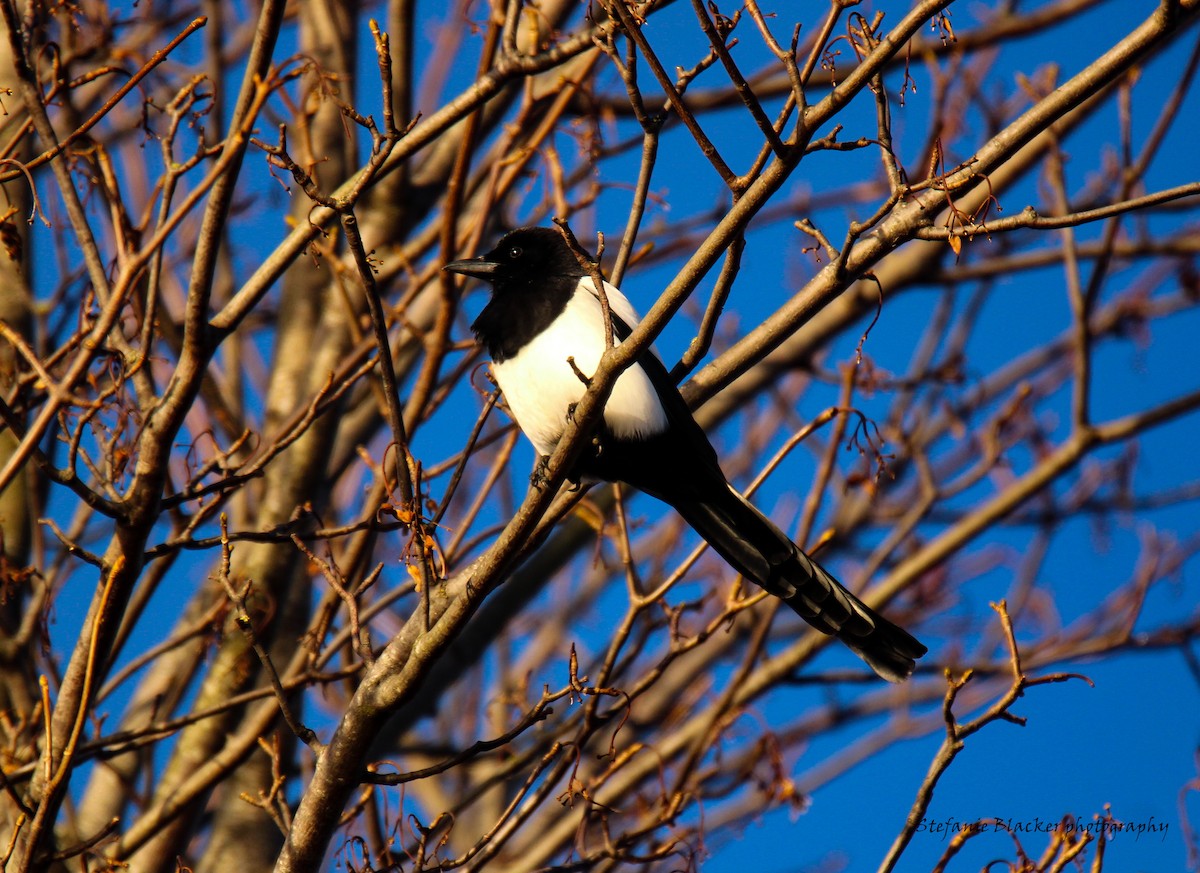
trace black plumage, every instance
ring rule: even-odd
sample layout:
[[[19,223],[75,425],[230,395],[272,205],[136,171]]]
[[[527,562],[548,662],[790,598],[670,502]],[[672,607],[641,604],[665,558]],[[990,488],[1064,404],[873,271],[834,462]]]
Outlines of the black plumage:
[[[572,477],[625,482],[671,505],[733,568],[783,601],[817,630],[837,636],[886,680],[903,681],[927,649],[918,640],[862,603],[727,483],[712,445],[692,415],[664,366],[652,350],[645,350],[618,379],[607,402],[595,446],[584,449]],[[447,263],[446,270],[480,278],[492,284],[492,297],[471,327],[492,358],[495,376],[518,423],[542,456],[550,453],[562,433],[570,407],[586,390],[578,372],[593,373],[604,350],[604,316],[592,282],[557,231],[546,228],[523,228],[507,233],[491,251],[479,258]],[[619,290],[606,283],[615,339],[625,339],[638,317]]]

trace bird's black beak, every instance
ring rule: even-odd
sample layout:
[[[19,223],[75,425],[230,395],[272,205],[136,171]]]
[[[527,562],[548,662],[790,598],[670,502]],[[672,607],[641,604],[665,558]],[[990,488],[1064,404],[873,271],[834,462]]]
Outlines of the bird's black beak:
[[[473,277],[488,281],[496,272],[499,267],[498,263],[487,260],[483,257],[478,258],[458,260],[446,264],[442,269],[446,271]]]

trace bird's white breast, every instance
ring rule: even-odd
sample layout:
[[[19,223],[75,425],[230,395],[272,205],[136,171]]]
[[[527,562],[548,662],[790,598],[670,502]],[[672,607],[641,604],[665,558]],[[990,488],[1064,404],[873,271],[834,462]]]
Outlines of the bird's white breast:
[[[605,348],[605,334],[602,307],[592,288],[590,277],[581,281],[563,312],[543,331],[511,357],[493,366],[495,377],[518,424],[541,456],[550,454],[564,430],[568,408],[583,397],[586,387],[568,362],[571,357],[579,371],[589,377],[595,372]],[[617,438],[645,437],[663,430],[667,427],[666,415],[652,382],[636,362],[620,375],[605,406],[604,423]],[[637,314],[619,290],[606,283],[605,289],[612,311],[631,327],[637,324]]]

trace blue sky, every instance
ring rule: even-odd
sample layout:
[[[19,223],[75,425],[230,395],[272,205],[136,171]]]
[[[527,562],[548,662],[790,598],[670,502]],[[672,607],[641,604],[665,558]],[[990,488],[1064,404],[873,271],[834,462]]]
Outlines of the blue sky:
[[[914,838],[898,870],[929,870],[947,846],[932,825],[948,828],[986,816],[1011,820],[1014,827],[1051,826],[1067,813],[1088,821],[1110,804],[1113,816],[1145,832],[1117,835],[1108,850],[1106,870],[1182,871],[1186,862],[1177,798],[1186,781],[1196,777],[1200,688],[1178,650],[1062,667],[1087,674],[1096,686],[1075,682],[1031,689],[1013,708],[1028,724],[995,723],[973,736],[941,782],[929,811],[930,829]],[[940,731],[887,749],[814,793],[808,811],[772,810],[735,838],[711,840],[708,871],[874,870],[898,831],[941,739]],[[1185,541],[1200,533],[1196,505],[1185,504],[1125,519],[1101,531],[1086,518],[1068,522],[1039,573],[1066,625],[1128,579],[1136,563],[1140,539],[1153,524],[1161,535]],[[1200,383],[1192,342],[1200,328],[1200,316],[1192,312],[1156,325],[1148,342],[1114,342],[1097,351],[1094,406],[1099,419],[1135,412]],[[1070,325],[1061,267],[1002,279],[989,298],[971,353],[976,377]],[[1079,26],[1022,40],[1004,49],[989,70],[988,86],[1009,93],[1019,78],[1056,63],[1064,81],[1125,33],[1149,8],[1104,3]],[[796,287],[794,279],[807,268],[794,232],[784,223],[751,235],[731,304],[747,327]],[[1200,473],[1194,454],[1199,416],[1194,415],[1140,438],[1138,483],[1151,490],[1192,480]],[[930,311],[932,295],[918,292],[887,302],[864,350],[884,371],[903,372]],[[713,176],[696,148],[678,130],[656,172],[656,186],[675,217],[711,205],[715,189],[696,182]],[[975,615],[1009,592],[1016,564],[1029,544],[1030,531],[1009,528],[990,533],[967,552],[998,547],[1006,554],[1000,566],[966,583],[960,597]],[[1193,92],[1146,182],[1149,190],[1196,180],[1195,139],[1200,133],[1200,101]],[[1194,32],[1145,67],[1135,90],[1134,137],[1145,136],[1156,117],[1161,98],[1176,82],[1195,39]],[[1192,557],[1181,574],[1155,591],[1137,627],[1145,630],[1196,612],[1200,561]],[[1075,189],[1083,187],[1113,139],[1114,111],[1104,111],[1068,140],[1068,178]],[[875,150],[822,156],[802,164],[789,188],[821,190],[854,173],[879,175]],[[911,161],[927,120],[928,81],[917,67],[918,92],[893,111],[900,154]],[[1008,836],[991,832],[971,842],[949,869],[969,870],[1014,852]],[[794,761],[797,778],[859,734],[858,726],[839,735],[820,737]],[[697,49],[683,23],[673,29],[656,19],[646,32],[663,53]],[[1035,178],[1000,198],[1006,216],[1044,202],[1045,188]],[[645,310],[669,270],[633,275],[623,290]],[[743,156],[734,120],[708,125],[723,153]],[[861,99],[841,139],[872,134],[873,108]],[[1061,390],[1038,414],[1061,421],[1051,432],[1065,436],[1070,392]],[[818,221],[837,242],[847,220],[866,216],[829,208]],[[827,367],[849,359],[860,332],[851,330],[828,354]],[[757,707],[765,722],[787,718],[790,694]],[[624,224],[620,202],[597,217],[597,225],[614,236]],[[943,614],[921,629],[936,652],[950,624]],[[669,361],[691,337],[667,331],[657,346]],[[1034,858],[1046,847],[1049,835],[1033,832],[1022,841]],[[814,415],[821,407],[819,391],[806,395],[800,415]],[[955,27],[968,29],[974,9],[955,7]],[[1111,285],[1120,288],[1138,274],[1126,266]],[[1169,228],[1182,219],[1170,216],[1149,221],[1150,228]],[[1080,239],[1098,239],[1098,225],[1078,230]],[[1200,798],[1187,799],[1194,820],[1200,817]],[[958,159],[968,157],[966,138],[955,145]],[[1057,237],[1047,233],[1039,246],[1058,247]],[[786,496],[768,489],[759,505]],[[899,73],[887,77],[894,94]],[[691,10],[672,10],[682,21]]]
[[[974,736],[940,784],[929,813],[930,821],[948,827],[987,816],[1053,823],[1066,813],[1088,818],[1110,804],[1116,819],[1143,825],[1165,823],[1167,832],[1117,836],[1109,850],[1107,870],[1178,871],[1186,866],[1178,804],[1179,791],[1196,775],[1200,689],[1179,651],[1164,651],[1064,666],[1090,676],[1095,687],[1078,682],[1034,688],[1012,708],[1028,725],[995,723]],[[773,810],[737,834],[711,839],[705,870],[736,873],[750,865],[763,872],[874,869],[900,827],[941,737],[936,733],[902,742],[815,791],[804,814]],[[1185,541],[1200,535],[1194,501],[1124,518],[1101,530],[1089,518],[1067,521],[1038,575],[1065,626],[1124,583],[1135,569],[1140,543],[1153,525],[1159,535]],[[1137,411],[1200,383],[1193,338],[1200,334],[1200,313],[1193,311],[1155,325],[1151,337],[1107,344],[1097,352],[1094,403],[1100,419]],[[1070,325],[1061,270],[1053,268],[1007,277],[992,291],[970,348],[974,379]],[[988,87],[1011,93],[1018,78],[1057,63],[1062,80],[1076,72],[1147,13],[1150,4],[1106,3],[1088,15],[1085,26],[1025,38],[1002,51],[988,71]],[[794,293],[812,267],[798,234],[787,221],[752,230],[726,322],[745,330]],[[920,627],[936,656],[955,640],[955,613],[978,615],[1010,592],[1016,568],[1030,543],[1031,531],[1015,525],[994,531],[967,551],[1000,555],[994,566],[963,584],[958,602]],[[679,218],[722,203],[719,180],[682,129],[667,133],[652,188],[659,197],[646,221]],[[1195,455],[1200,417],[1194,414],[1139,439],[1138,483],[1151,491],[1200,477]],[[933,305],[934,292],[913,291],[887,303],[863,350],[879,368],[903,373]],[[1146,183],[1152,189],[1196,180],[1200,100],[1192,93]],[[1134,137],[1144,135],[1195,42],[1195,29],[1146,67],[1135,89]],[[803,164],[785,193],[826,190],[849,179],[878,175],[877,153],[872,148],[858,153],[819,155]],[[636,155],[603,165],[610,187],[591,212],[573,222],[578,233],[600,228],[616,241],[624,224]],[[1193,556],[1179,576],[1155,588],[1137,627],[1144,631],[1196,612],[1200,563]],[[652,19],[646,33],[668,64],[692,64],[702,47],[688,5],[679,3]],[[1069,139],[1071,187],[1083,188],[1112,136],[1115,114],[1108,109]],[[913,161],[928,119],[929,83],[918,65],[918,91],[893,111],[901,157]],[[710,132],[731,163],[740,168],[757,147],[744,112],[734,108],[714,119]],[[758,504],[783,510],[808,487],[814,465],[799,452],[765,487]],[[251,233],[235,241],[237,265],[248,273],[271,241],[285,233],[276,211],[264,210],[261,219],[246,217]],[[415,449],[440,459],[439,444],[460,445],[475,416],[467,404],[462,415],[422,432]],[[788,762],[796,779],[862,733],[860,726],[814,741]],[[627,295],[644,312],[672,273],[669,265],[633,271],[623,287]],[[1001,833],[975,839],[950,869],[976,869],[992,857],[1012,857],[1011,842]],[[786,724],[811,697],[787,689],[758,702],[753,717]],[[929,870],[946,846],[940,834],[918,833],[898,870]],[[1003,196],[1004,215],[1044,201],[1044,188],[1034,178]],[[1069,392],[1063,390],[1038,409],[1052,435],[1066,434]],[[691,339],[690,322],[678,318],[656,345],[671,363]],[[873,108],[865,100],[846,112],[844,140],[873,133]],[[255,155],[246,169],[270,204],[287,198]],[[837,238],[859,213],[831,206],[812,215]],[[805,394],[798,416],[814,416],[837,395],[833,387],[817,385]],[[860,329],[836,341],[823,361],[828,370],[852,358]],[[78,621],[67,598],[61,603],[53,633],[58,641],[72,640]],[[518,494],[533,453],[523,444],[512,475]],[[470,52],[451,74],[451,92],[474,74]],[[129,649],[136,653],[162,629],[147,621]],[[1151,229],[1170,229],[1191,216],[1175,212],[1147,223]],[[719,447],[736,446],[741,434],[728,427],[714,435]],[[976,8],[954,9],[956,28],[969,29]],[[830,649],[817,662],[851,665],[854,657]],[[186,556],[176,568],[209,571],[205,558]],[[178,604],[165,588],[154,605],[166,615]],[[1113,287],[1137,280],[1137,267],[1121,267]],[[1024,843],[1035,858],[1047,842],[1039,832]],[[1187,799],[1194,820],[1200,820],[1200,796]],[[483,303],[478,292],[464,304],[471,313]],[[968,135],[955,145],[960,159],[967,156]],[[1079,230],[1083,239],[1098,238],[1097,226]],[[722,81],[716,69],[696,87]],[[375,90],[363,88],[363,102],[369,109]],[[403,578],[403,568],[389,567],[393,583]],[[1048,233],[1040,245],[1053,248],[1059,241]],[[747,29],[744,49],[757,56]],[[1031,632],[1018,621],[1018,641]],[[899,73],[886,82],[897,91]],[[894,16],[892,4],[875,4]]]

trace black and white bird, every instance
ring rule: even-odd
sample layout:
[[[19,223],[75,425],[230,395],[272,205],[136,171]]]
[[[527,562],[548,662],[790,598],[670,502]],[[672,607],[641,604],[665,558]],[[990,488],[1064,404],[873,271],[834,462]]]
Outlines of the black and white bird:
[[[625,482],[671,505],[734,569],[783,601],[818,631],[837,636],[880,676],[895,683],[907,679],[926,649],[917,639],[864,604],[727,483],[714,450],[656,353],[647,349],[615,382],[593,445],[585,448],[571,477]],[[491,283],[492,297],[471,327],[491,357],[494,376],[518,425],[543,458],[552,453],[565,428],[568,414],[587,390],[580,376],[595,373],[606,346],[605,318],[593,282],[556,229],[532,227],[510,231],[484,256],[448,263],[444,269]],[[614,340],[623,341],[640,320],[627,299],[615,286],[605,283]]]

